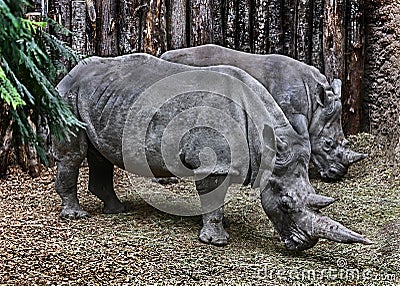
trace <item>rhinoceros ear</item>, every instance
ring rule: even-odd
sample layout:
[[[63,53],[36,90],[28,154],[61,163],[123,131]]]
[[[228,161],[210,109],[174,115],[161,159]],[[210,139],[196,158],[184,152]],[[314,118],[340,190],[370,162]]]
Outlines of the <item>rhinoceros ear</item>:
[[[265,123],[263,130],[263,145],[268,147],[268,149],[276,150],[276,141],[274,129],[270,126],[266,124]]]
[[[258,174],[253,184],[254,188],[260,187],[262,191],[266,186],[269,179],[273,171],[275,165],[276,155],[276,139],[274,129],[268,125],[264,125],[262,136],[263,136],[262,140],[261,153],[261,160]]]
[[[341,93],[342,81],[339,79],[334,79],[331,84],[334,94],[340,98],[341,97]]]

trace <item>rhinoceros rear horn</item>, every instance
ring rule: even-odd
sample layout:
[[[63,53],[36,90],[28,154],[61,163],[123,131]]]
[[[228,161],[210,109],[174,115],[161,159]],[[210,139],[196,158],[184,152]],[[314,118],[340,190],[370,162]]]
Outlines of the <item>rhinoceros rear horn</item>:
[[[333,241],[341,243],[361,243],[367,245],[374,243],[367,238],[347,228],[341,224],[327,217],[317,213],[313,222],[313,228],[312,232],[314,237],[323,238]]]
[[[308,204],[310,208],[315,209],[321,209],[326,207],[336,201],[336,199],[329,197],[316,194],[312,194],[308,199]]]

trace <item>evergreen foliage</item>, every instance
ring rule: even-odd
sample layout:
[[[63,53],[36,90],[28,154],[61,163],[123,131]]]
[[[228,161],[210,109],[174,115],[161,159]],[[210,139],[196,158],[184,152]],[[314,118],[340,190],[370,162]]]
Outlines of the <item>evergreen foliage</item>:
[[[65,34],[69,32],[51,19],[43,19],[43,22],[34,22],[23,17],[23,11],[28,4],[26,0],[0,0],[0,108],[6,104],[12,115],[14,127],[20,144],[31,143],[37,147],[39,140],[29,122],[29,118],[45,118],[52,134],[58,139],[62,139],[76,132],[78,128],[84,125],[75,118],[68,105],[63,102],[55,88],[55,80],[66,71],[64,62],[76,62],[80,58],[66,44],[48,32],[50,30]]]

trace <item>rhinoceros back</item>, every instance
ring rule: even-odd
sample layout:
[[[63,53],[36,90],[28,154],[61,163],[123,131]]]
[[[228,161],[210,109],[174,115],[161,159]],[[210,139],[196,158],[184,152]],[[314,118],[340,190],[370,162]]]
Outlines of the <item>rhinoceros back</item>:
[[[163,54],[160,58],[173,62],[200,67],[220,65],[229,65],[237,67],[247,72],[256,79],[267,89],[277,102],[289,119],[292,120],[292,114],[307,114],[310,120],[312,112],[316,109],[317,103],[315,99],[310,97],[314,95],[319,95],[324,90],[331,88],[325,76],[314,67],[283,55],[271,54],[264,55],[252,54],[247,53],[212,44],[206,45],[176,50],[169,51]]]
[[[122,146],[124,127],[131,107],[143,93],[160,80],[176,74],[193,71],[211,71],[225,74],[238,79],[246,84],[257,94],[256,98],[263,98],[260,105],[263,110],[263,116],[258,116],[256,125],[268,124],[273,127],[288,126],[287,121],[282,112],[265,88],[245,72],[236,68],[223,66],[208,68],[198,68],[167,62],[145,54],[136,54],[113,58],[106,58],[92,57],[80,63],[60,82],[58,89],[61,95],[72,107],[76,115],[87,125],[86,132],[91,143],[107,160],[124,169]],[[256,138],[259,134],[250,130],[246,112],[233,104],[221,103],[219,108],[230,115],[240,124],[245,134],[252,134],[253,138],[247,138],[251,153],[252,163],[246,162],[241,163],[247,168],[251,165],[255,172],[259,164],[261,139]],[[202,130],[185,137],[186,143],[190,142],[194,143],[199,142],[195,137],[208,136],[214,136],[212,132]],[[159,169],[159,175],[169,176],[162,164],[160,157],[153,156],[154,167]],[[199,98],[205,94],[199,90],[181,102],[177,101],[177,105]],[[239,106],[250,112],[252,104],[251,99],[244,97],[238,99],[245,102]],[[157,138],[151,142],[159,142],[159,133],[156,126],[148,131],[149,138]],[[196,150],[186,144],[182,144],[182,153],[192,157]],[[222,156],[220,172],[224,172],[228,156]],[[174,85],[185,85],[185,82],[173,82]],[[153,151],[158,154],[160,147],[153,147]],[[161,121],[168,119],[161,114]],[[210,138],[209,142],[215,142],[216,138]],[[160,125],[167,123],[159,121]],[[217,145],[223,147],[224,143]],[[196,165],[195,158],[192,163]],[[225,150],[220,154],[226,154]],[[226,94],[228,100],[230,95]]]

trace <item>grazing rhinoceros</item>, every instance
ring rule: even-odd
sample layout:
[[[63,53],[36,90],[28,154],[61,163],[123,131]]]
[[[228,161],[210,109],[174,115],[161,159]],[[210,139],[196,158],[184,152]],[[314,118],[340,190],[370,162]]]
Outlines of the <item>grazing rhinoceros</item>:
[[[227,189],[231,183],[249,184],[262,189],[262,205],[289,250],[301,250],[313,247],[320,237],[343,243],[371,243],[367,239],[323,215],[319,210],[332,203],[334,199],[316,194],[308,179],[308,165],[311,149],[309,143],[292,128],[282,111],[268,92],[260,83],[245,72],[237,68],[226,66],[198,68],[167,62],[145,54],[136,54],[113,58],[91,57],[78,64],[58,85],[59,93],[71,106],[77,117],[86,124],[86,129],[63,142],[53,141],[57,165],[56,190],[62,199],[63,207],[60,217],[72,219],[87,217],[88,213],[81,209],[77,197],[77,180],[80,163],[87,157],[89,168],[89,190],[103,201],[105,214],[123,212],[125,208],[116,195],[113,188],[113,165],[140,175],[148,176],[167,177],[174,174],[180,176],[194,176],[203,209],[203,225],[199,237],[202,242],[218,245],[226,245],[229,237],[222,225],[224,197]]]
[[[311,144],[312,151],[311,159],[323,178],[338,179],[344,176],[347,172],[349,165],[366,157],[367,155],[354,152],[349,147],[342,130],[341,121],[341,80],[334,80],[330,86],[325,76],[315,68],[285,56],[279,55],[258,55],[241,52],[215,45],[210,44],[201,46],[169,51],[163,54],[160,58],[173,62],[195,66],[231,65],[243,69],[264,85],[277,102],[296,131],[307,137]]]

